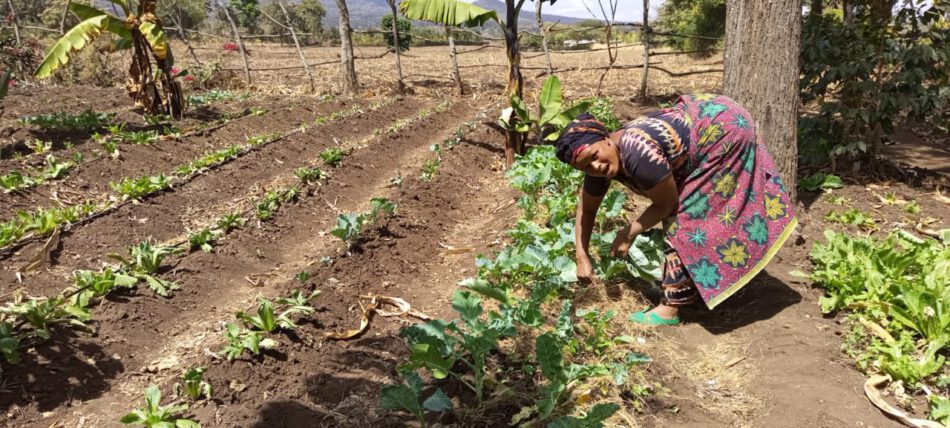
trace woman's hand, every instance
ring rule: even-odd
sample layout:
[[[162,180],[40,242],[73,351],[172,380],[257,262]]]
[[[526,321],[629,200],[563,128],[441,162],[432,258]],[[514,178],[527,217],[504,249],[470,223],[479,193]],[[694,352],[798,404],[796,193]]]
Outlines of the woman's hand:
[[[631,234],[631,226],[628,226],[618,231],[611,248],[611,256],[616,257],[625,257],[628,253],[636,234]]]
[[[594,278],[593,270],[591,262],[589,257],[578,257],[576,261],[576,275],[579,283],[583,285],[588,285],[592,283]]]

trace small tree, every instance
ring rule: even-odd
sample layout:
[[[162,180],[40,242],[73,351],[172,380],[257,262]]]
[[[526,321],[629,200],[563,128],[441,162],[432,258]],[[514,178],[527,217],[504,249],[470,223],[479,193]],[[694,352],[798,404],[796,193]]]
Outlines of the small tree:
[[[50,77],[55,70],[69,62],[71,53],[85,48],[95,38],[105,32],[113,34],[117,39],[114,45],[117,49],[132,49],[132,61],[129,70],[129,83],[125,86],[136,105],[144,110],[145,114],[167,114],[177,118],[182,116],[185,107],[180,85],[171,73],[174,62],[171,48],[165,36],[161,21],[156,14],[157,0],[141,0],[134,14],[124,1],[112,0],[114,4],[121,6],[126,19],[121,19],[96,8],[76,3],[70,3],[70,10],[82,20],[53,45],[35,73],[35,77],[39,79]]]
[[[405,88],[401,63],[400,52],[408,51],[411,43],[411,22],[405,19],[398,18],[397,11],[396,0],[387,0],[393,15],[383,15],[381,22],[381,27],[384,32],[384,37],[388,47],[392,49],[394,53],[397,72],[398,88],[398,93],[405,93]]]
[[[499,19],[497,13],[457,0],[404,0],[400,6],[404,15],[412,19],[424,20],[454,26],[478,27],[491,20],[499,24],[504,34],[508,64],[508,80],[505,93],[506,97],[510,99],[514,96],[521,97],[523,89],[523,79],[520,67],[520,54],[518,30],[518,19],[525,0],[506,0],[506,17],[504,23]],[[506,155],[506,163],[509,167],[514,161],[515,154],[522,154],[524,150],[523,133],[513,130],[507,130],[506,135],[505,151]]]
[[[453,27],[478,27],[491,20],[498,22],[497,13],[471,4],[450,0],[446,2],[433,2],[431,8],[428,0],[417,1],[413,0],[404,0],[400,5],[401,12],[410,19],[423,20],[443,24],[449,43],[451,61],[459,95],[463,95],[463,87],[458,66],[454,40]]]

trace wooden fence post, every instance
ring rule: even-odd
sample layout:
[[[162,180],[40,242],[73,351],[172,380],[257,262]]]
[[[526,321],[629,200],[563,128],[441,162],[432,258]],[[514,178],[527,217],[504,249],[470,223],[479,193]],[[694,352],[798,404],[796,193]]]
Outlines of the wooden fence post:
[[[248,85],[252,84],[249,64],[245,48],[239,30],[232,17],[227,5],[220,0],[218,0],[219,7],[222,8],[229,23],[234,37],[237,43],[240,53],[242,57],[245,74]]]
[[[8,9],[10,14],[12,18],[12,23],[15,35],[17,45],[22,45],[19,28],[19,21],[11,0],[7,0]]]
[[[643,69],[639,93],[639,97],[641,101],[645,101],[647,97],[647,89],[649,66],[650,35],[648,18],[649,8],[649,0],[643,0],[643,25],[641,28],[641,41],[643,45],[644,52],[643,57]]]
[[[274,0],[280,8],[286,21],[286,27],[290,32],[304,69],[309,79],[311,92],[315,92],[315,83],[314,78],[300,45],[296,33],[289,15],[284,5],[282,0]]]

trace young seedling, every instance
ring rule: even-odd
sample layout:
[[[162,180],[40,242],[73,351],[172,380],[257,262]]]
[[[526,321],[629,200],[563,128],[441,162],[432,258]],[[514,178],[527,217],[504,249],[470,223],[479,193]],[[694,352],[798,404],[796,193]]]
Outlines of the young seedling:
[[[225,327],[225,333],[228,344],[220,353],[224,355],[229,362],[241,356],[245,350],[256,356],[260,354],[260,349],[270,349],[275,348],[278,344],[275,340],[268,338],[264,338],[264,332],[249,330],[239,325],[228,323]]]
[[[97,272],[86,270],[78,270],[73,273],[74,286],[76,291],[73,300],[74,305],[83,308],[88,307],[91,300],[97,298],[105,296],[117,287],[132,288],[139,280],[138,278],[115,271],[111,268],[106,268],[101,271]]]
[[[188,406],[184,405],[179,405],[161,406],[161,392],[157,386],[152,385],[147,387],[144,394],[146,406],[142,408],[136,409],[122,417],[119,422],[128,425],[135,424],[143,426],[147,428],[200,428],[199,424],[189,419],[177,418],[177,416],[181,415],[187,411]]]
[[[252,107],[249,109],[250,115],[255,116],[262,116],[268,112],[266,111],[268,110],[255,107]]]
[[[319,156],[325,164],[332,167],[336,167],[341,163],[344,156],[344,152],[341,149],[334,147],[328,148],[321,152]]]
[[[397,170],[397,175],[390,180],[390,185],[395,186],[393,187],[401,188],[403,183],[404,178],[401,174],[401,172]]]
[[[310,273],[306,271],[299,271],[295,276],[295,280],[302,284],[306,283],[311,277]]]
[[[386,385],[382,387],[380,395],[380,406],[387,410],[404,410],[410,412],[419,422],[422,427],[426,427],[425,410],[436,412],[447,411],[453,409],[453,403],[440,388],[424,401],[421,400],[423,385],[423,381],[414,370],[404,368],[399,370],[400,374],[404,381],[403,383]]]
[[[228,233],[233,230],[239,228],[243,227],[246,222],[246,219],[242,217],[240,213],[233,213],[231,214],[227,214],[221,217],[216,223],[217,227],[223,231],[223,232]]]
[[[428,182],[434,178],[437,173],[440,166],[440,162],[439,159],[432,159],[430,160],[426,160],[423,165],[422,168],[421,180]]]
[[[31,298],[25,302],[16,301],[7,303],[5,307],[0,307],[0,314],[13,317],[29,329],[22,337],[28,338],[35,337],[40,339],[47,340],[52,336],[51,327],[58,324],[66,324],[74,326],[86,331],[91,331],[84,323],[90,319],[90,314],[83,308],[67,304],[64,298],[59,297],[51,298]]]
[[[89,131],[103,128],[114,118],[114,114],[106,113],[100,113],[90,110],[86,110],[78,114],[73,114],[65,112],[59,112],[23,117],[18,122],[23,125],[29,125],[36,126],[42,129],[66,131]]]
[[[223,232],[219,230],[207,228],[206,228],[194,233],[189,236],[189,244],[191,250],[199,249],[202,251],[210,253],[212,251],[214,240],[222,234]]]
[[[96,135],[94,137],[98,142],[105,152],[107,154],[112,158],[115,159],[120,156],[120,152],[118,147],[118,143],[108,138],[103,138]]]
[[[326,175],[319,168],[315,167],[302,167],[294,170],[294,175],[304,183],[304,184],[309,185],[317,184]]]
[[[116,254],[109,254],[110,257],[123,263],[128,270],[130,275],[145,281],[151,290],[160,296],[167,297],[171,290],[176,290],[180,288],[176,283],[162,279],[156,276],[165,257],[180,253],[181,249],[173,247],[153,246],[149,240],[146,240],[134,247],[129,248],[129,258],[125,258]]]
[[[312,299],[319,295],[319,291],[314,292],[308,296],[304,296],[300,291],[296,291],[289,297],[277,299],[276,303],[285,309],[278,315],[275,310],[274,303],[264,298],[260,298],[256,316],[249,315],[243,312],[237,312],[236,317],[250,326],[264,332],[271,333],[280,328],[288,330],[294,330],[296,325],[289,317],[298,314],[311,314],[315,309],[307,304]]]
[[[12,323],[0,320],[0,353],[8,364],[19,364],[22,358],[19,350],[21,346],[20,339],[14,333],[14,328]]]
[[[118,182],[110,182],[110,186],[114,190],[122,195],[124,199],[139,199],[160,190],[163,190],[171,187],[170,179],[163,174],[155,176],[145,176],[137,178],[124,177]]]
[[[43,154],[48,152],[52,150],[53,142],[45,142],[36,138],[33,143],[27,145],[32,149],[35,154]]]
[[[203,376],[206,371],[206,367],[195,367],[189,369],[183,373],[182,378],[185,394],[193,401],[199,400],[202,396],[206,399],[211,399],[212,395],[212,387],[208,382],[204,381]],[[176,390],[182,389],[176,384]],[[180,395],[180,392],[176,393]]]

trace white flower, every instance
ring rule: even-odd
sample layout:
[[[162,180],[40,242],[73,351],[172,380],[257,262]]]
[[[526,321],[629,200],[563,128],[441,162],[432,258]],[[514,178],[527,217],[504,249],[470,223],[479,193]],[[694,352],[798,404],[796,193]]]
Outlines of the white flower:
[[[924,316],[929,317],[927,318],[932,318],[936,315],[935,311],[932,307],[928,306],[924,307],[923,312]]]

